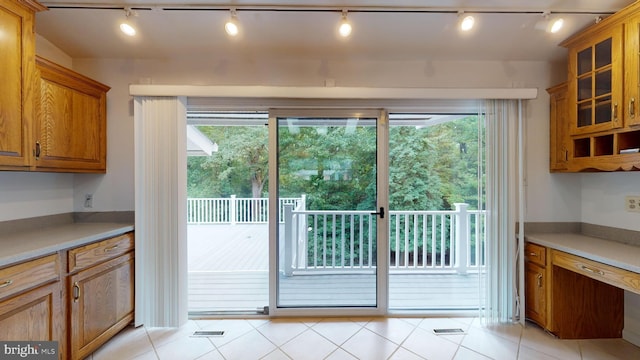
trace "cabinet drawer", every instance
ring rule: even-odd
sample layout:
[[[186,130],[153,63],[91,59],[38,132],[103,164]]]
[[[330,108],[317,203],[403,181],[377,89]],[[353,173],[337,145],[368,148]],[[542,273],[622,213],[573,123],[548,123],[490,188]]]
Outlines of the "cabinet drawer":
[[[68,253],[68,272],[72,272],[86,268],[123,254],[134,248],[134,238],[133,233],[127,233],[122,235],[70,250]]]
[[[0,270],[0,299],[16,294],[25,290],[31,289],[36,287],[59,279],[59,259],[57,254],[53,254],[45,257],[30,261],[11,266]]]
[[[604,264],[559,251],[553,249],[552,254],[552,262],[554,266],[558,266],[610,285],[630,291],[635,293],[640,294],[640,274]]]
[[[541,266],[546,266],[546,247],[535,244],[529,243],[525,243],[525,257],[527,261],[535,263]]]

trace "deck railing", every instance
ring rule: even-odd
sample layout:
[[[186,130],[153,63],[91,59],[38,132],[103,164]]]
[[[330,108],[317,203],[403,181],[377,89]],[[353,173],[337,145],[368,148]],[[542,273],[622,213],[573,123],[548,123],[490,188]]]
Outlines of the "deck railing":
[[[252,223],[259,224],[268,222],[269,216],[268,198],[238,198],[234,194],[228,198],[187,198],[187,224],[248,224]],[[298,198],[280,198],[279,203],[279,208],[280,214],[279,218],[283,223],[284,205],[292,205],[297,206],[306,202],[305,194]]]
[[[280,268],[286,274],[318,272],[374,272],[376,267],[376,216],[369,211],[323,211],[306,209],[306,199],[304,195],[298,198],[281,198],[279,203],[280,221],[283,226],[283,235],[280,240],[281,258]],[[391,272],[416,271],[431,272],[435,271],[465,273],[483,267],[485,211],[468,210],[468,204],[455,204],[455,210],[441,211],[389,211],[389,267]],[[269,216],[267,198],[188,198],[188,224],[267,224]]]
[[[484,211],[468,210],[468,204],[455,204],[456,209],[449,211],[389,211],[389,270],[395,272],[408,271],[436,271],[464,273],[474,271],[483,266],[484,236]],[[281,267],[286,275],[297,273],[320,271],[373,271],[376,267],[376,215],[372,215],[370,211],[321,211],[296,208],[287,204],[284,209],[284,236],[281,241],[283,252]]]

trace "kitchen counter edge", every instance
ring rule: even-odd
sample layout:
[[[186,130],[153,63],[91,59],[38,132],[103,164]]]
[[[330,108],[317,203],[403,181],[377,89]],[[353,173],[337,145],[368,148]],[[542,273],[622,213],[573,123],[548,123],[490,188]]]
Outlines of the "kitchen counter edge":
[[[525,235],[525,241],[561,251],[633,272],[640,273],[640,247],[609,240],[594,237],[575,233],[531,233]]]

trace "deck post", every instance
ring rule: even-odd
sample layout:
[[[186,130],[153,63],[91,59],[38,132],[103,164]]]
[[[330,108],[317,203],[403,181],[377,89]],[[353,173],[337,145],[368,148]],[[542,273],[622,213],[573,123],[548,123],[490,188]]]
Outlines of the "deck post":
[[[293,204],[285,204],[284,207],[284,270],[285,276],[293,276],[293,240]]]
[[[455,252],[455,268],[459,274],[463,274],[467,273],[468,264],[467,260],[468,256],[468,252],[469,240],[467,235],[468,233],[468,204],[464,203],[455,203],[456,211],[455,217],[456,215]]]
[[[236,221],[237,217],[236,212],[237,212],[236,199],[236,195],[232,195],[230,196],[229,205],[230,218],[229,220],[231,225],[236,225]]]

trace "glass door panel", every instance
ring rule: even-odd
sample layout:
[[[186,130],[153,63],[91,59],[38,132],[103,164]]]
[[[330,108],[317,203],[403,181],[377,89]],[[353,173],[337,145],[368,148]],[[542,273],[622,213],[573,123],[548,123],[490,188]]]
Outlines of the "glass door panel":
[[[478,309],[480,303],[478,274],[482,264],[484,212],[479,211],[479,183],[483,148],[479,142],[479,116],[471,114],[392,114],[389,118],[389,310],[459,310]]]
[[[377,117],[345,117],[337,116],[299,117],[286,116],[277,118],[277,195],[279,200],[277,242],[277,288],[276,303],[278,308],[351,307],[376,307],[378,303],[377,294],[377,206]]]

